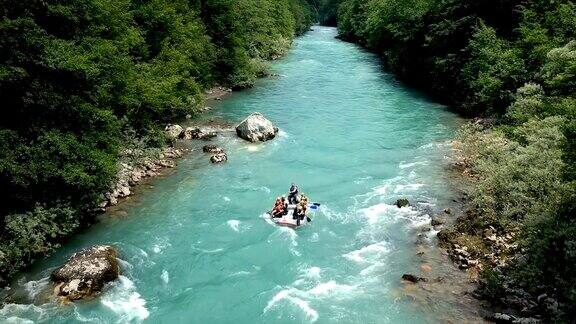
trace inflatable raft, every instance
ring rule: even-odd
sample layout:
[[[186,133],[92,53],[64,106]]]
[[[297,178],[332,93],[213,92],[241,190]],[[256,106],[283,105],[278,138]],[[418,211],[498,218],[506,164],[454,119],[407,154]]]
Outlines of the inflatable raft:
[[[304,226],[311,222],[311,217],[310,219],[311,214],[318,210],[320,204],[316,203],[312,203],[308,205],[306,215],[298,223],[298,220],[294,218],[294,211],[297,205],[289,205],[287,214],[286,214],[281,217],[273,217],[271,210],[266,213],[269,219],[274,223],[279,226],[289,227],[292,228],[296,228]]]

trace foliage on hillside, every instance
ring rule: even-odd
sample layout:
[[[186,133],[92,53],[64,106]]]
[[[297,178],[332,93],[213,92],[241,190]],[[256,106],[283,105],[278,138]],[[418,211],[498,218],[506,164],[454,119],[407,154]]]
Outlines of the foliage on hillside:
[[[312,0],[311,4],[316,11],[317,21],[322,25],[327,26],[331,26],[336,27],[337,25],[338,12],[340,4],[345,0]]]
[[[123,133],[131,129],[150,146],[163,145],[164,138],[158,127],[163,123],[194,113],[201,103],[203,90],[218,84],[234,87],[249,87],[263,71],[264,61],[281,55],[288,49],[294,36],[308,30],[313,18],[309,3],[302,0],[98,0],[25,1],[6,0],[0,6],[0,99],[3,109],[0,121],[0,192],[2,199],[0,206],[0,284],[37,255],[44,254],[77,228],[89,222],[89,212],[99,202],[114,178]]]
[[[576,272],[576,220],[574,216],[576,171],[576,5],[573,1],[521,0],[478,1],[470,0],[346,0],[339,7],[338,27],[342,37],[365,46],[382,56],[385,66],[405,82],[423,88],[467,115],[495,118],[497,125],[491,129],[469,128],[462,132],[466,157],[472,159],[472,169],[479,180],[471,198],[484,220],[478,223],[494,224],[506,228],[522,228],[521,242],[527,258],[506,271],[516,279],[516,284],[535,294],[546,292],[562,301],[564,314],[558,315],[566,319],[576,317],[576,285],[573,279]]]

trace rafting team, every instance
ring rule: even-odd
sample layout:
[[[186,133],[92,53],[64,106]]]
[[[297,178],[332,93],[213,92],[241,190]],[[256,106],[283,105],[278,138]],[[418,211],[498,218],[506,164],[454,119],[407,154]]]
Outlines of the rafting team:
[[[295,205],[293,216],[293,219],[297,220],[298,226],[303,219],[307,216],[307,211],[309,202],[308,197],[303,194],[299,194],[298,186],[296,186],[293,182],[289,190],[288,199],[284,196],[278,197],[276,201],[272,210],[272,214],[273,218],[280,218],[288,214],[288,205]],[[309,222],[312,220],[308,217],[307,220]]]

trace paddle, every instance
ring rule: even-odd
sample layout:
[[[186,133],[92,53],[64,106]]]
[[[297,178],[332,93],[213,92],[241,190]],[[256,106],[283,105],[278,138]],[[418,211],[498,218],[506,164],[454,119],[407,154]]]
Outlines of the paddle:
[[[310,205],[310,209],[316,210],[317,209],[322,205],[319,203],[311,203]],[[312,219],[311,218],[307,216],[307,220],[308,222],[312,222]]]
[[[309,205],[310,209],[315,210],[316,210],[322,205],[319,203],[310,203]]]

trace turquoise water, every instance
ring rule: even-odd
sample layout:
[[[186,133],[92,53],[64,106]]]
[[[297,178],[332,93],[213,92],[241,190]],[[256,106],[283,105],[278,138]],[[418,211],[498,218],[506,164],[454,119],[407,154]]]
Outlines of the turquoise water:
[[[451,138],[461,121],[444,107],[407,88],[382,71],[377,58],[352,45],[335,39],[336,30],[317,26],[312,32],[298,39],[289,55],[272,66],[278,77],[263,80],[253,89],[233,95],[217,103],[208,117],[237,122],[253,111],[261,112],[278,125],[282,132],[274,141],[256,145],[243,142],[230,135],[216,140],[229,152],[228,164],[213,166],[201,152],[192,152],[169,176],[155,181],[126,203],[102,218],[102,222],[80,235],[48,259],[40,262],[17,282],[34,304],[9,304],[0,311],[0,321],[70,322],[231,323],[422,323],[438,321],[450,306],[425,307],[405,297],[400,277],[405,272],[418,270],[421,261],[416,254],[414,242],[415,228],[430,221],[430,216],[416,209],[394,207],[393,203],[400,196],[433,210],[444,208],[454,196],[446,180],[446,141]],[[113,244],[121,251],[123,276],[97,299],[63,306],[42,302],[39,296],[47,283],[46,276],[73,252],[92,244]],[[310,226],[296,230],[276,227],[262,218],[263,212],[271,207],[276,196],[285,192],[292,181],[322,206]]]

